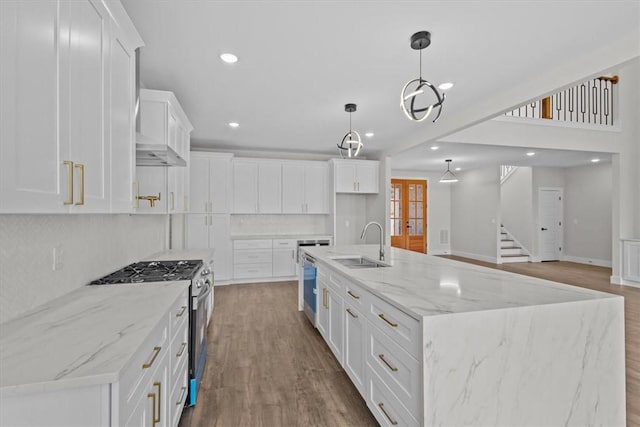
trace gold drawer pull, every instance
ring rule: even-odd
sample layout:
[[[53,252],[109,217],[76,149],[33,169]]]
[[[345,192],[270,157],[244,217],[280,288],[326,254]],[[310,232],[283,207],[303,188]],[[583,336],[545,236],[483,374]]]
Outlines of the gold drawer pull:
[[[74,204],[76,205],[84,205],[85,201],[84,199],[85,193],[85,178],[84,165],[78,163],[74,165],[74,169],[75,168],[79,169],[80,175],[80,199],[79,201]]]
[[[388,362],[384,356],[384,354],[379,354],[378,357],[388,366],[391,371],[396,372],[399,370],[397,369],[399,368],[395,367]]]
[[[161,406],[162,402],[161,393],[161,383],[159,382],[154,382],[153,385],[154,387],[158,387],[158,407],[157,420],[155,417],[155,410],[154,408],[153,426],[155,427],[156,423],[160,423],[161,421]]]
[[[355,294],[351,291],[347,291],[348,294],[355,299],[359,299],[361,297]]]
[[[176,402],[176,406],[180,406],[183,402],[185,393],[186,393],[187,389],[187,387],[181,387],[182,393],[181,391],[181,396],[179,400],[179,401]]]
[[[186,342],[183,342],[181,346],[180,350],[177,354],[176,352],[176,357],[181,357],[184,352],[185,349],[187,344]]]
[[[390,422],[393,425],[397,425],[398,423],[397,421],[393,420],[384,408],[384,404],[382,402],[378,404],[378,405],[384,414]]]
[[[398,324],[391,321],[387,319],[383,313],[382,313],[378,315],[380,316],[379,317],[391,326],[395,328],[396,326],[397,328]]]
[[[74,177],[73,179],[74,166],[72,161],[64,160],[63,164],[67,166],[68,170],[68,198],[64,201],[64,205],[72,205],[74,202]]]
[[[352,317],[357,318],[358,318],[358,315],[354,314],[348,307],[346,310]]]
[[[181,317],[184,313],[187,307],[188,306],[182,306],[180,312],[176,314],[176,317]]]
[[[149,393],[148,392],[147,397],[152,399],[152,409],[153,411],[152,416],[152,420],[154,427],[156,423],[155,418],[156,420],[156,394],[154,393]]]
[[[146,369],[151,367],[156,359],[161,349],[161,347],[159,346],[157,346],[153,348],[154,352],[154,353],[150,361],[149,362],[142,365],[143,369]]]

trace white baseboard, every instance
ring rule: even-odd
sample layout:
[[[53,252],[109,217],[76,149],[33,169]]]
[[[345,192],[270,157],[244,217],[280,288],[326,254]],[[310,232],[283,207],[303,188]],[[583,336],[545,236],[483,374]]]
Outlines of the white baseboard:
[[[215,282],[214,286],[223,286],[239,284],[264,283],[269,283],[287,281],[297,281],[299,277],[295,276],[289,277],[254,278],[240,279],[233,279],[219,282]]]
[[[635,282],[626,280],[619,276],[611,276],[610,279],[610,283],[618,285],[622,285],[627,286],[636,287],[640,288],[640,282]]]
[[[490,263],[495,264],[499,263],[497,257],[490,257],[482,255],[452,250],[451,253],[452,255],[473,259]]]
[[[594,259],[578,257],[563,255],[561,259],[564,261],[566,261],[584,264],[600,266],[601,267],[607,267],[611,268],[612,264],[610,260],[606,260]]]
[[[430,255],[450,255],[451,253],[451,251],[447,250],[428,250],[427,254]]]

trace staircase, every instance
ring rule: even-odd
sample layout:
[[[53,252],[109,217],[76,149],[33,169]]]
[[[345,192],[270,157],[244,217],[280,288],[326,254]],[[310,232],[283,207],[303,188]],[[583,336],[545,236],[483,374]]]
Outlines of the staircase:
[[[500,243],[500,248],[498,260],[498,263],[505,263],[526,262],[530,261],[529,255],[519,244],[507,230],[501,224]]]

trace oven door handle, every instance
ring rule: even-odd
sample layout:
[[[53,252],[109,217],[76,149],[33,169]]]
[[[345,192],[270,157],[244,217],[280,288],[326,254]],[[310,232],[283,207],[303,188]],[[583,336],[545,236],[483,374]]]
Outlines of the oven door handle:
[[[212,289],[212,287],[209,281],[210,280],[206,280],[204,286],[205,284],[206,289],[205,291],[200,293],[197,297],[198,301],[200,301],[205,298],[211,293]]]

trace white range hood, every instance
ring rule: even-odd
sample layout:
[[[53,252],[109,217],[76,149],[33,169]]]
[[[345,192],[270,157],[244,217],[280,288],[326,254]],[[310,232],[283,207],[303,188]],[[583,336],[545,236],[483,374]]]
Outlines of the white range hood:
[[[155,139],[136,132],[136,166],[161,166],[165,167],[169,166],[186,167],[186,161],[174,150],[170,146]]]

